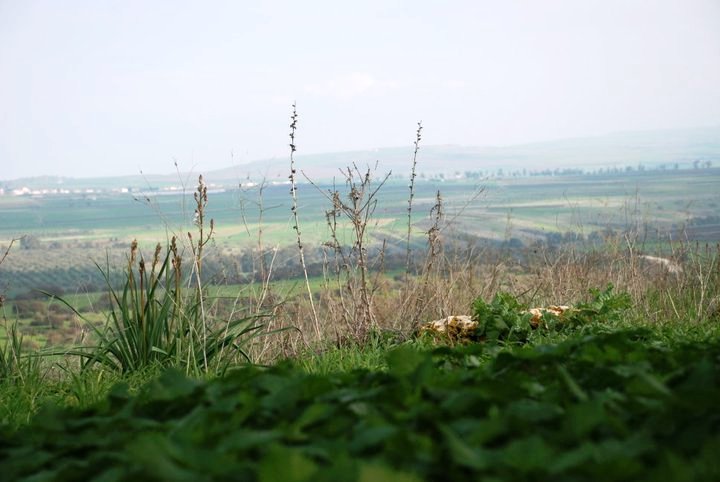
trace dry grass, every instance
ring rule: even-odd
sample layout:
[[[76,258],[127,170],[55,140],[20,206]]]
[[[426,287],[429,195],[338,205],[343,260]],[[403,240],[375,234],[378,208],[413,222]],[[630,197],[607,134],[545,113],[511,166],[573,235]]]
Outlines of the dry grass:
[[[410,336],[422,323],[454,315],[468,315],[473,301],[479,297],[488,300],[501,291],[509,292],[528,306],[569,305],[588,300],[590,290],[613,284],[618,292],[627,292],[634,303],[626,321],[631,323],[670,324],[691,324],[720,316],[720,245],[701,245],[693,243],[659,245],[657,254],[672,248],[672,260],[683,270],[674,273],[662,266],[647,264],[639,252],[626,249],[617,239],[609,239],[602,246],[592,247],[572,245],[552,249],[547,247],[516,250],[489,247],[453,246],[440,252],[430,247],[425,253],[428,259],[419,273],[406,279],[401,275],[390,276],[379,272],[372,273],[372,308],[376,329],[391,331],[401,337]],[[364,339],[353,324],[346,307],[363,303],[362,295],[350,289],[340,290],[328,284],[315,294],[317,312],[323,328],[319,342],[341,345],[348,341],[363,343]],[[278,326],[293,326],[306,333],[313,331],[311,310],[301,297],[284,301],[274,309],[274,323]],[[297,332],[288,332],[262,340],[264,355],[292,356],[304,348]]]

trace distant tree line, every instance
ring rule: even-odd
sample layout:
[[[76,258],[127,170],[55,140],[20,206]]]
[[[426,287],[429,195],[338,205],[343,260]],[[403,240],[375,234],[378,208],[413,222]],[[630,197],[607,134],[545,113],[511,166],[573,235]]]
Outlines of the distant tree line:
[[[464,179],[477,181],[490,178],[546,177],[573,176],[586,175],[590,176],[611,175],[678,170],[682,167],[696,169],[712,169],[714,160],[706,159],[696,159],[691,161],[686,160],[669,163],[656,164],[649,166],[643,163],[604,167],[590,169],[573,167],[536,169],[521,168],[513,169],[501,168],[489,170],[473,170],[455,171],[451,174],[447,173],[429,173],[421,172],[417,175],[419,179],[437,182],[442,182],[450,180],[460,180]],[[408,177],[402,174],[393,174],[391,178],[400,180]]]

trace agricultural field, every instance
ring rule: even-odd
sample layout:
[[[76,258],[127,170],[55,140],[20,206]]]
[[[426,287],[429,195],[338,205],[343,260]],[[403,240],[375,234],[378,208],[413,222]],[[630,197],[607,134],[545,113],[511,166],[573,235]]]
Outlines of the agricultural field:
[[[720,240],[720,221],[716,216],[720,205],[720,168],[640,171],[591,175],[490,178],[471,184],[466,181],[417,181],[413,203],[413,242],[422,247],[434,218],[430,215],[439,190],[444,214],[442,229],[447,242],[457,239],[483,239],[498,243],[514,240],[516,247],[539,242],[557,243],[568,237],[599,241],[608,230],[634,229],[647,241],[668,239],[713,242]],[[131,240],[137,239],[143,251],[151,253],[156,243],[167,244],[173,235],[182,240],[194,229],[192,188],[183,195],[108,194],[31,197],[1,196],[0,248],[23,236],[0,271],[0,285],[11,297],[45,287],[62,287],[66,293],[102,289],[103,281],[95,263],[103,267],[123,267]],[[294,252],[295,234],[292,228],[291,201],[287,185],[266,185],[261,194],[257,187],[210,193],[206,216],[215,220],[215,235],[205,254],[220,267],[216,281],[227,284],[253,271],[247,256],[261,241],[264,249],[284,249],[282,263],[296,263]],[[376,194],[377,205],[369,222],[367,236],[375,246],[385,241],[387,250],[402,251],[407,233],[408,186],[390,179]],[[330,240],[326,216],[331,204],[326,195],[331,186],[304,185],[299,186],[299,210],[303,243],[310,249]],[[339,242],[350,243],[349,226],[340,219]]]

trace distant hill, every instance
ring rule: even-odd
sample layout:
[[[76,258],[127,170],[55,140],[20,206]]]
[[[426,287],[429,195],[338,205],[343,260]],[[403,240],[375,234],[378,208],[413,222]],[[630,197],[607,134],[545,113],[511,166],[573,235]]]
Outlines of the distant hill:
[[[716,165],[720,164],[720,126],[704,128],[623,132],[594,137],[566,139],[507,146],[466,146],[450,145],[422,146],[418,158],[418,172],[429,174],[472,171],[527,170],[576,168],[589,169],[643,164],[648,167],[676,163],[686,167],[696,160],[709,161]],[[379,170],[384,173],[389,171],[407,177],[411,168],[412,144],[404,147],[381,148],[373,150],[297,155],[297,168],[316,181],[339,176],[339,169],[356,163],[362,170],[367,166],[374,167],[377,161]],[[0,186],[7,190],[26,186],[30,188],[102,189],[135,188],[143,189],[168,187],[180,183],[177,173],[165,175],[135,176],[84,179],[49,177],[28,178],[0,182]],[[244,182],[265,178],[270,181],[285,181],[289,173],[288,157],[260,160],[203,173],[208,182],[228,187]],[[192,186],[195,180],[194,176],[186,176],[188,186]]]
[[[454,145],[422,146],[418,158],[418,172],[433,173],[443,172],[451,174],[455,171],[498,170],[565,168],[575,167],[587,169],[644,164],[648,166],[677,163],[687,165],[698,159],[714,162],[716,166],[720,160],[720,127],[710,128],[624,132],[595,137],[579,138],[506,146],[460,146]],[[356,163],[359,167],[374,166],[377,160],[380,171],[407,175],[411,169],[412,149],[410,145],[406,147],[383,148],[374,150],[303,155],[297,156],[297,166],[312,178],[325,178],[339,175],[338,169]],[[209,179],[238,179],[248,175],[252,178],[265,175],[268,179],[285,178],[288,174],[288,159],[266,159],[207,173]]]

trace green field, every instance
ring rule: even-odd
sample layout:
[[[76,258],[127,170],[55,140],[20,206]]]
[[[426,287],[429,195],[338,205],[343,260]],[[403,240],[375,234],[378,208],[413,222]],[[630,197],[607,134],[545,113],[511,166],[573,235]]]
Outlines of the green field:
[[[556,221],[555,229],[562,231],[583,227],[603,229],[609,221],[622,223],[629,214],[649,223],[681,223],[692,218],[715,214],[720,202],[720,168],[711,169],[652,171],[595,175],[522,177],[486,180],[471,184],[466,181],[428,182],[418,180],[414,202],[416,223],[428,216],[439,189],[449,216],[458,213],[470,199],[474,187],[485,187],[484,194],[464,208],[462,218],[472,215],[491,224],[494,236],[502,236],[508,214],[524,229],[547,228],[549,215]],[[191,191],[184,195],[120,194],[24,196],[0,196],[0,211],[3,221],[0,227],[0,239],[5,243],[14,236],[33,235],[44,241],[108,241],[114,237],[125,241],[134,237],[152,242],[165,240],[169,233],[184,233],[192,224],[193,206]],[[206,215],[215,219],[218,229],[218,243],[229,239],[241,246],[254,243],[258,220],[258,190],[247,189],[211,193]],[[263,222],[267,229],[268,243],[292,243],[290,200],[287,185],[271,186],[264,188],[262,201],[265,207]],[[323,193],[308,184],[299,187],[299,211],[306,226],[304,230],[311,241],[321,241],[325,233],[316,229],[325,225],[325,212],[330,206],[324,194],[333,187],[327,185],[319,186]],[[376,218],[382,222],[405,222],[408,194],[408,186],[391,180],[379,191]],[[341,184],[337,190],[345,192]]]
[[[478,185],[460,181],[437,183],[417,182],[413,210],[414,242],[422,244],[431,222],[430,210],[435,203],[435,193],[440,190],[445,216],[443,230],[447,241],[462,235],[501,241],[513,238],[524,244],[556,238],[566,233],[581,233],[585,238],[609,229],[643,231],[646,238],[716,241],[720,239],[720,225],[716,215],[720,204],[720,169],[661,170],[597,175],[523,177],[485,180]],[[29,237],[19,242],[0,270],[0,287],[13,296],[35,288],[60,285],[67,292],[81,291],[86,286],[102,287],[102,279],[94,264],[123,266],[130,240],[137,239],[146,253],[150,253],[157,242],[165,244],[173,234],[185,241],[187,231],[194,231],[192,198],[190,191],[185,195],[108,194],[31,197],[0,196],[0,246],[7,246],[12,238]],[[269,186],[263,190],[262,225],[259,221],[258,189],[250,189],[210,193],[206,216],[215,219],[216,235],[206,254],[227,268],[243,254],[257,246],[260,226],[264,248],[286,248],[284,263],[290,262],[295,236],[292,226],[291,201],[286,185]],[[377,206],[369,226],[371,240],[377,243],[385,239],[391,249],[403,250],[407,229],[408,185],[392,181],[382,187],[377,196]],[[325,195],[313,186],[302,184],[299,188],[299,211],[303,242],[310,248],[330,239],[325,214],[331,205]],[[351,243],[346,222],[339,232],[340,243]],[[236,275],[249,272],[246,265],[236,269]],[[474,199],[472,194],[479,186],[485,191]]]

